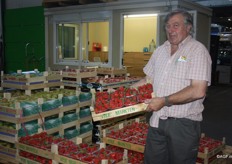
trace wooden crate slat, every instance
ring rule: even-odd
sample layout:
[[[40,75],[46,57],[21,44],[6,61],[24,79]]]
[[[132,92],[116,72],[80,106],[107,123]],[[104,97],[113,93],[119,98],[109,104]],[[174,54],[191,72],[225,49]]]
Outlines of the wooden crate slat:
[[[88,121],[92,121],[92,117],[90,116],[86,116],[88,117],[84,117],[78,120],[80,121],[78,122],[83,123]]]
[[[130,150],[132,150],[138,152],[143,153],[145,148],[144,146],[131,143],[120,140],[115,139],[107,137],[104,137],[103,140],[103,142],[108,144],[123,148]]]
[[[208,158],[209,158],[223,150],[225,148],[225,144],[223,144],[219,146],[211,151],[207,153],[198,152],[198,157],[203,159]]]
[[[42,164],[40,162],[36,162],[36,161],[26,158],[22,157],[23,156],[18,156],[17,159],[20,163],[27,164]]]
[[[13,156],[15,156],[17,151],[16,149],[5,147],[1,145],[0,146],[0,151],[4,152]]]
[[[0,134],[0,140],[6,141],[10,143],[15,143],[16,141],[16,137],[12,136],[8,136]]]
[[[59,162],[57,163],[68,164],[86,164],[86,163],[79,161],[78,161],[74,159],[59,155],[55,155],[54,159],[55,157],[55,161]]]
[[[17,157],[12,157],[7,155],[1,154],[0,155],[0,163],[3,164],[18,164],[18,162],[16,158]]]
[[[0,112],[6,113],[9,114],[14,114],[12,115],[21,114],[18,112],[19,111],[14,108],[7,107],[1,106],[0,107]]]
[[[15,129],[11,129],[6,127],[0,126],[0,132],[7,133],[13,135],[17,134],[17,130]]]
[[[26,151],[33,154],[38,155],[42,157],[44,157],[50,159],[54,159],[54,153],[51,152],[46,150],[41,149],[28,145],[20,143],[17,142],[16,145],[16,147],[20,150]]]
[[[92,109],[92,116],[94,121],[99,121],[113,118],[126,115],[139,112],[144,111],[145,111],[145,110],[147,106],[147,104],[143,103],[139,103],[141,104],[138,104],[126,107],[113,110],[97,114],[94,111],[94,109]]]

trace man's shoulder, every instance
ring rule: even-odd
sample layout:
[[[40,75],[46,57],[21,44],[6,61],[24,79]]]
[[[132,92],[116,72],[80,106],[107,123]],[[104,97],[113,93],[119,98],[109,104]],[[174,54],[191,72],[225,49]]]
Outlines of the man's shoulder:
[[[190,38],[189,42],[187,43],[191,43],[190,44],[199,48],[201,48],[206,49],[205,45],[201,42],[197,40],[194,38]]]

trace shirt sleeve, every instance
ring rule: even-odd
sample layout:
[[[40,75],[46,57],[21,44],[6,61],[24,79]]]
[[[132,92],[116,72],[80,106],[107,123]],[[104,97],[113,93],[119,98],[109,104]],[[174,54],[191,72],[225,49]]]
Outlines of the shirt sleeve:
[[[191,60],[191,64],[188,76],[186,76],[190,79],[200,80],[204,80],[208,82],[208,85],[212,84],[211,83],[211,67],[212,63],[211,58],[207,49],[202,45],[196,49],[194,55],[193,55]]]

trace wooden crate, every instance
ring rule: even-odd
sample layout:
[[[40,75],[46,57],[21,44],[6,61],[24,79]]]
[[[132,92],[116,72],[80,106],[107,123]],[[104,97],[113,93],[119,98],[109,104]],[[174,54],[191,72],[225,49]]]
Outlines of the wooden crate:
[[[100,80],[101,88],[102,86],[101,90],[107,90],[105,89],[115,88],[113,89],[124,86],[129,86],[133,84],[134,83],[138,82],[141,78],[137,77],[139,78],[133,78],[133,79],[129,77],[124,77],[124,80],[120,81],[120,82],[104,83],[104,79]],[[107,79],[106,77],[105,79]]]
[[[99,132],[98,136],[101,143],[102,141],[103,143],[103,135],[104,137],[103,133],[107,133],[111,131],[111,130],[115,130],[118,129],[118,124],[124,123],[124,125],[128,124],[132,124],[130,123],[134,122],[139,119],[141,121],[145,122],[145,118],[146,119],[144,115],[144,112],[140,113],[136,113],[128,115],[127,115],[120,117],[108,120],[101,121],[98,125],[96,125]]]
[[[142,145],[135,144],[127,142],[121,140],[113,139],[108,137],[104,137],[103,140],[103,142],[108,144],[112,145],[126,149],[131,150],[142,153],[144,152],[145,147]]]
[[[88,78],[92,78],[96,79],[97,77],[97,72],[95,68],[93,69],[70,69],[67,65],[66,68],[62,70],[56,71],[50,71],[54,74],[60,75],[62,76],[62,80],[64,87],[66,87],[78,89],[81,87],[83,79]]]
[[[49,159],[50,159],[55,163],[68,164],[72,163],[73,164],[87,164],[87,163],[71,158],[65,156],[59,155],[58,150],[58,146],[57,144],[53,144],[51,147],[51,150],[43,150],[39,148],[34,147],[21,143],[17,143],[17,145],[18,149],[24,151],[37,155],[39,154],[39,156]],[[17,158],[20,162],[25,163],[33,163],[37,164],[38,162],[19,156]],[[106,164],[109,162],[106,160],[102,160],[102,164]],[[127,162],[126,160],[118,163],[119,164],[126,164]],[[103,145],[102,143],[101,145]]]
[[[94,107],[91,106],[92,116],[94,121],[100,121],[114,118],[127,115],[130,114],[141,112],[146,110],[147,104],[143,103],[139,103],[141,104],[138,104],[126,107],[113,110],[97,114],[94,111]]]
[[[104,129],[103,132],[103,142],[107,144],[113,145],[119,147],[129,150],[131,150],[142,153],[144,152],[145,147],[144,145],[140,145],[124,141],[118,139],[114,139],[106,136],[106,135],[112,131],[116,131],[121,129],[125,127],[134,123],[135,122],[145,122],[146,120],[147,119],[143,116],[133,119],[127,120],[110,127]]]
[[[53,109],[48,111],[40,112],[40,114],[36,114],[22,117],[22,110],[20,107],[19,103],[16,103],[17,108],[16,109],[7,107],[0,107],[0,112],[1,112],[0,116],[0,120],[3,121],[12,123],[16,124],[16,129],[11,129],[3,127],[0,128],[0,132],[2,132],[8,134],[7,136],[5,135],[0,134],[0,139],[8,142],[13,143],[18,140],[18,131],[23,123],[35,120],[38,120],[38,124],[41,125],[46,117],[52,116],[55,115],[59,115],[59,118],[62,118],[65,112],[73,110],[76,110],[77,114],[79,111],[80,107],[89,106],[91,105],[91,101],[89,100],[90,101],[82,102],[66,106],[60,106],[59,108]],[[92,121],[92,117],[90,115],[89,117],[83,118],[66,124],[62,124],[61,126],[47,130],[48,134],[52,134],[57,132],[61,135],[65,134],[64,133],[64,130],[72,126],[75,126],[80,127],[80,124],[87,121]],[[41,130],[37,132],[41,132],[43,130],[39,129]]]
[[[16,158],[16,154],[17,150],[15,148],[11,148],[7,147],[1,145],[0,148],[0,163],[3,164],[10,164],[17,163]]]
[[[59,87],[59,88],[63,87],[62,78],[63,77],[59,74],[51,74],[51,73],[46,71],[45,73],[44,71],[42,76],[32,76],[29,74],[25,74],[24,76],[20,76],[8,75],[7,73],[5,76],[3,72],[1,72],[2,85],[2,88],[7,88],[25,90],[25,94],[27,95],[31,95],[31,90],[35,90],[42,89],[45,91],[49,91],[51,87]],[[19,70],[16,72],[21,72],[21,70]]]
[[[127,76],[127,69],[112,68],[106,68],[100,67],[102,68],[97,68],[97,74],[100,75],[108,75],[112,77],[119,76]]]
[[[223,162],[221,159],[217,158],[217,155],[223,154],[222,153],[225,148],[225,138],[222,138],[224,139],[220,142],[223,144],[217,146],[211,150],[210,151],[208,147],[204,147],[204,152],[199,151],[198,154],[198,158],[202,160],[203,162],[203,164],[214,164],[218,163],[222,161]],[[203,132],[201,138],[205,137],[205,135]]]

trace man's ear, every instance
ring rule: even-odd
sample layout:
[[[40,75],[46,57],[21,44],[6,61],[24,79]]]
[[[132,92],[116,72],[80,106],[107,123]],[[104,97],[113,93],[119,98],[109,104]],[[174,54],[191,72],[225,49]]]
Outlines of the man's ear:
[[[192,25],[188,24],[187,27],[188,34],[192,29]]]

